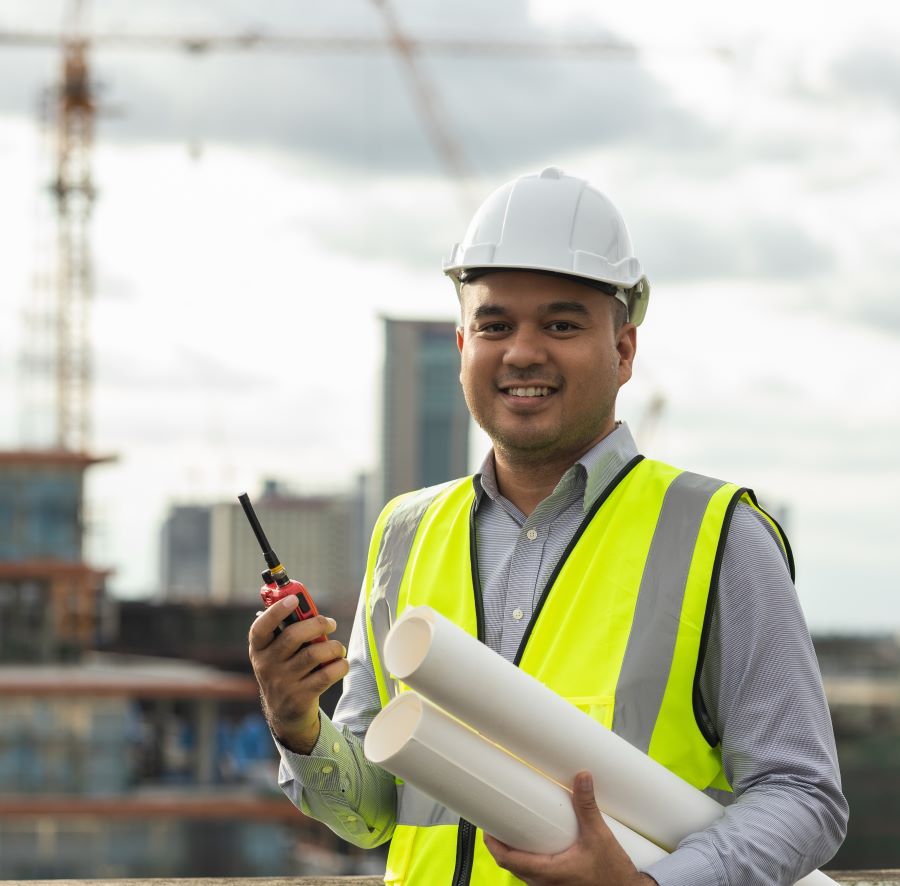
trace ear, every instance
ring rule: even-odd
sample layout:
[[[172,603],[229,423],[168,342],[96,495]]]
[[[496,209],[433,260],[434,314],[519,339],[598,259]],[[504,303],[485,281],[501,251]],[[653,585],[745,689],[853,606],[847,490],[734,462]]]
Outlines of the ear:
[[[456,337],[457,347],[460,353],[462,352],[464,341],[464,335],[463,326],[456,327]]]
[[[631,378],[636,349],[636,326],[632,323],[625,323],[619,331],[616,341],[616,348],[618,356],[618,383],[620,388]]]

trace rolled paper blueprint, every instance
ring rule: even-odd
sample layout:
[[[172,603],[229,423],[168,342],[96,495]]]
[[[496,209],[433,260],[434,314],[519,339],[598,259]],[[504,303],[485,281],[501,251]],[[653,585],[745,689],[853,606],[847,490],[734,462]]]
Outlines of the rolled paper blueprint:
[[[406,692],[393,699],[376,717],[368,729],[364,746],[366,757],[416,787],[483,830],[515,848],[538,853],[558,853],[569,847],[578,836],[578,827],[569,792],[434,706],[414,692]],[[661,848],[604,815],[609,827],[637,867],[645,866],[667,855]]]
[[[591,771],[599,808],[614,819],[669,852],[686,836],[709,827],[724,814],[724,807],[597,722],[525,672],[510,663],[432,609],[422,605],[409,610],[394,624],[385,641],[384,656],[389,672],[435,704],[559,784],[571,785],[578,770]],[[803,886],[820,886],[835,882],[817,870],[800,881]]]

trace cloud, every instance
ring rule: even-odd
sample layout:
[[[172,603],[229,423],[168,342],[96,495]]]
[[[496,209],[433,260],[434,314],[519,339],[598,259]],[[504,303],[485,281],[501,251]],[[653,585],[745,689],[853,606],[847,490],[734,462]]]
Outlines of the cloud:
[[[893,283],[892,289],[886,292],[880,290],[868,297],[855,301],[849,313],[852,319],[881,331],[900,335],[900,299],[897,292],[900,275],[898,275],[897,281]]]
[[[606,146],[639,145],[643,148],[662,150],[695,146],[711,136],[700,121],[674,104],[663,85],[649,75],[633,57],[589,60],[546,60],[542,62],[430,59],[437,83],[452,84],[445,90],[449,115],[464,144],[472,144],[485,172],[510,170],[529,164],[543,165],[564,153]]]
[[[444,186],[433,187],[423,178],[412,194],[398,182],[388,188],[359,182],[356,195],[349,193],[338,203],[320,212],[313,227],[315,239],[330,252],[364,261],[401,265],[405,271],[430,275],[436,281],[440,280],[442,258],[448,255],[453,243],[461,237],[468,219],[463,217],[462,211],[445,214],[436,213],[435,208],[452,204],[452,192]],[[310,226],[308,219],[298,219],[297,224],[306,229]]]
[[[105,85],[102,95],[116,114],[100,121],[100,138],[118,140],[204,140],[279,148],[306,155],[326,164],[376,172],[440,174],[444,171],[419,113],[403,62],[392,52],[326,54],[258,49],[247,53],[214,51],[191,57],[177,51],[100,48],[93,55],[96,78]],[[636,55],[504,60],[496,56],[455,57],[422,51],[417,60],[433,88],[435,110],[476,173],[495,175],[529,164],[542,165],[563,152],[636,140],[662,148],[696,144],[711,137],[697,119],[674,103],[663,84],[651,76]],[[160,12],[127,22],[129,32],[191,32],[190,22],[202,32],[233,33],[253,28],[264,34],[357,33],[382,39],[385,27],[371,12],[357,21],[344,9],[341,22],[321,4],[301,11],[282,3],[266,11],[266,22],[209,21],[169,3],[170,15]],[[529,21],[525,0],[506,0],[499,4],[456,3],[450,13],[444,4],[431,0],[402,9],[400,24],[412,37],[478,35],[480,39],[544,41],[545,35]],[[15,82],[20,49],[0,51],[0,82]],[[0,86],[0,107],[24,109],[23,85],[14,92]],[[108,12],[92,26],[98,33],[115,27],[116,14]],[[586,35],[617,41],[614,35],[596,32]]]
[[[838,87],[841,91],[860,96],[882,99],[900,112],[900,58],[897,54],[895,46],[878,45],[874,44],[857,46],[839,58],[833,66],[832,73]]]
[[[670,281],[684,281],[722,277],[772,277],[787,281],[821,274],[834,266],[834,257],[825,246],[814,240],[803,228],[787,220],[755,217],[733,219],[714,225],[704,219],[693,217],[687,213],[683,216],[660,214],[647,217],[640,226],[640,251],[654,278]]]
[[[250,393],[263,389],[267,383],[266,374],[260,371],[255,372],[246,364],[235,366],[212,354],[176,344],[165,354],[154,355],[146,352],[136,355],[114,347],[108,347],[97,354],[97,374],[104,386],[121,391],[148,392],[178,392],[179,396],[196,397],[201,394],[221,393],[226,394]]]
[[[37,120],[40,103],[43,96],[49,96],[49,88],[58,74],[61,59],[57,50],[42,48],[16,47],[0,44],[0,113],[23,116]]]

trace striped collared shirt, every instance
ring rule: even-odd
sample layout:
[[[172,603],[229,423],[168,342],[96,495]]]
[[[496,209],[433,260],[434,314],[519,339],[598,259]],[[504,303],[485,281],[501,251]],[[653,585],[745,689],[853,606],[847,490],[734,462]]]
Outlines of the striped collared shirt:
[[[721,740],[724,767],[737,799],[716,825],[684,839],[675,852],[646,870],[662,886],[712,886],[793,883],[832,856],[843,838],[847,817],[830,720],[813,648],[781,550],[767,522],[748,506],[738,504],[728,530],[707,651],[700,678],[701,698]],[[512,661],[545,583],[588,510],[638,450],[626,425],[620,424],[565,473],[552,493],[527,518],[497,487],[492,452],[474,477],[478,566],[484,606],[486,645]],[[333,722],[323,715],[319,742],[308,757],[281,748],[280,785],[296,806],[356,845],[376,846],[388,839],[394,827],[395,793],[393,777],[364,759],[361,741],[381,706],[366,637],[363,592],[348,652],[350,667]]]

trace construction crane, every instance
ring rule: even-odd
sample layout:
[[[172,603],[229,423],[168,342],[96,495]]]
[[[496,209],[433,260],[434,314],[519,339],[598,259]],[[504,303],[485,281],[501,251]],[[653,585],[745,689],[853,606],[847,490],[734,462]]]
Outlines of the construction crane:
[[[92,292],[92,273],[88,226],[94,195],[90,166],[90,154],[93,137],[96,106],[88,66],[87,45],[80,31],[82,1],[75,0],[72,9],[70,30],[62,45],[62,75],[57,97],[56,127],[57,131],[56,174],[52,189],[56,201],[58,225],[57,245],[56,428],[58,448],[81,452],[87,449],[90,411],[89,397],[91,372],[88,333],[89,304]]]
[[[434,149],[449,178],[456,183],[465,214],[470,212],[474,202],[469,190],[472,177],[470,165],[440,105],[438,93],[418,61],[423,53],[457,56],[536,59],[564,56],[637,56],[639,47],[609,39],[569,41],[496,40],[481,38],[415,40],[403,30],[389,0],[372,0],[384,23],[386,38],[337,35],[275,35],[252,32],[228,35],[88,34],[83,30],[84,0],[70,0],[62,34],[0,31],[0,45],[62,47],[62,72],[55,94],[56,174],[52,185],[57,216],[55,303],[51,311],[54,329],[56,447],[64,451],[85,452],[90,434],[91,351],[88,336],[89,309],[92,295],[92,274],[89,225],[94,196],[90,160],[98,104],[90,73],[89,52],[98,47],[145,49],[170,48],[189,52],[270,50],[297,53],[366,53],[391,51],[401,60],[413,100]],[[729,59],[729,49],[713,48],[704,51]]]

